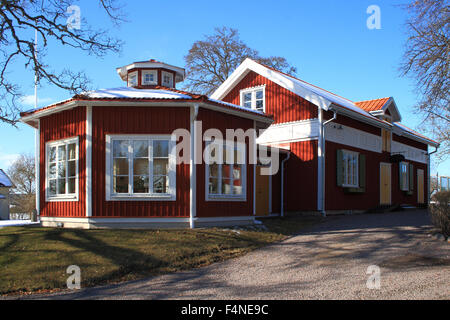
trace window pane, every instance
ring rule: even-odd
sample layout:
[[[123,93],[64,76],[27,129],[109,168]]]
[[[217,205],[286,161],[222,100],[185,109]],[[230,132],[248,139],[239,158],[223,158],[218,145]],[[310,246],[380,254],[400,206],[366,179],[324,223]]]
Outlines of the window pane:
[[[58,149],[58,155],[59,161],[67,159],[66,158],[66,147],[64,144],[63,146],[59,146]]]
[[[76,144],[69,144],[68,146],[68,150],[69,158],[67,158],[71,160],[76,159]]]
[[[210,178],[209,181],[209,193],[212,194],[218,194],[218,179],[216,178]]]
[[[148,157],[148,141],[139,141],[139,140],[133,142],[133,150],[134,156],[135,158],[140,157]]]
[[[133,163],[133,167],[134,175],[148,175],[149,173],[149,163],[148,159],[135,159]]]
[[[167,193],[168,189],[168,180],[166,176],[156,176],[154,177],[153,192],[156,193]]]
[[[113,156],[116,157],[128,157],[128,141],[126,140],[116,140],[114,141],[113,142]]]
[[[241,166],[234,166],[233,171],[233,179],[241,179]]]
[[[76,192],[75,189],[76,182],[76,178],[69,178],[68,181],[68,193],[72,193],[72,194]]]
[[[65,178],[66,174],[66,167],[65,162],[58,162],[58,178]]]
[[[133,185],[133,192],[136,193],[149,193],[149,180],[148,176],[134,176]]]
[[[233,192],[232,186],[231,184],[232,180],[230,179],[222,179],[222,194],[232,194]]]
[[[115,193],[128,193],[128,176],[121,176],[119,177],[114,177],[113,182],[113,189]]]
[[[50,180],[49,183],[49,194],[51,195],[55,195],[56,193],[56,180]]]
[[[65,191],[65,183],[66,185],[65,179],[58,179],[58,194],[63,194],[67,193]]]
[[[231,172],[231,165],[224,164],[223,166],[222,164],[222,176],[223,180],[225,178],[230,178]]]
[[[252,99],[252,94],[250,93],[245,93],[243,94],[244,102],[250,102]]]
[[[256,99],[263,99],[263,90],[259,90],[257,91],[256,92]]]
[[[233,185],[233,194],[237,195],[241,195],[243,191],[242,188],[241,180],[234,180]]]
[[[210,173],[210,177],[216,177],[216,178],[218,177],[219,169],[219,165],[217,164],[213,164],[209,166]]]
[[[50,164],[49,167],[49,178],[56,178],[56,164],[54,163],[52,164]]]
[[[263,101],[261,100],[257,100],[256,103],[256,109],[259,110],[263,110],[264,106],[263,105]]]
[[[153,157],[168,157],[168,148],[169,142],[166,140],[156,140],[154,141],[153,142]]]
[[[153,170],[153,174],[156,175],[167,175],[168,171],[168,159],[155,159],[154,161]]]
[[[116,175],[128,175],[128,159],[118,158],[119,159],[114,159],[113,170],[113,174]]]
[[[73,161],[68,161],[68,175],[69,177],[73,177],[76,176],[76,161],[75,161],[71,160]]]
[[[53,162],[56,161],[56,147],[53,147],[49,148],[49,162]]]

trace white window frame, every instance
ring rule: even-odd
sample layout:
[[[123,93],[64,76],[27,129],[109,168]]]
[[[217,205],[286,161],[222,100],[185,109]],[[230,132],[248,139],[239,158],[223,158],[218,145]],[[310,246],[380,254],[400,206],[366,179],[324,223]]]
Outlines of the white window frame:
[[[402,178],[401,184],[401,188],[399,188],[403,191],[409,191],[409,163],[407,162],[401,161],[403,162],[400,162],[401,180]],[[407,167],[406,168],[406,172],[403,172],[403,166]],[[406,177],[403,176],[405,175]],[[406,178],[406,183],[405,181]]]
[[[218,178],[219,182],[218,184],[218,188],[219,193],[215,194],[209,193],[210,167],[208,161],[208,157],[206,154],[205,163],[205,201],[247,201],[247,167],[246,148],[246,144],[242,143],[234,142],[234,150],[240,149],[242,153],[243,160],[244,164],[236,164],[241,166],[241,179],[242,194],[224,194],[221,192],[222,186],[222,164],[218,163]],[[223,159],[223,145],[231,146],[230,141],[227,145],[227,142],[222,140],[214,140],[216,141],[206,143],[207,146],[213,143],[219,146],[216,150],[218,150],[218,159]],[[235,164],[225,163],[231,165],[230,178],[231,178]],[[208,146],[207,148],[204,150],[208,150]]]
[[[157,85],[158,81],[158,74],[157,70],[143,70],[142,73],[142,77],[141,81],[142,85]],[[154,81],[146,82],[145,79],[145,75],[148,74],[153,74],[154,78]]]
[[[127,83],[128,87],[134,87],[138,86],[138,71],[133,71],[135,72],[128,73],[127,78]],[[134,76],[136,80],[136,81],[134,85],[131,84],[130,79],[130,78]]]
[[[359,186],[359,153],[357,152],[346,150],[342,150],[342,159],[344,171],[343,176],[343,187],[356,188],[360,187]],[[349,177],[348,175],[349,173],[348,163],[346,160],[346,156],[351,156],[356,158],[356,170],[355,181],[352,182],[354,183],[348,183]]]
[[[45,150],[45,192],[46,202],[71,201],[79,201],[79,137],[72,137],[55,141],[47,142]],[[50,163],[49,160],[49,154],[50,148],[56,147],[56,163],[58,163],[58,146],[66,146],[66,154],[65,165],[66,169],[65,180],[65,194],[58,194],[57,190],[55,195],[51,195],[49,192],[50,185],[49,168]],[[68,153],[67,146],[70,144],[76,144],[75,154],[76,158],[74,160],[76,161],[75,174],[75,193],[67,193],[68,189],[68,178],[69,180],[68,171]],[[58,177],[58,168],[56,165],[56,177]],[[59,179],[56,178],[56,182]],[[55,183],[58,185],[58,182]]]
[[[106,201],[125,201],[129,200],[146,201],[176,201],[176,141],[172,140],[170,135],[149,135],[132,134],[128,135],[106,135],[106,171],[105,175],[106,179]],[[128,193],[115,193],[113,189],[113,140],[130,140],[134,141],[139,140],[147,140],[149,143],[148,153],[149,151],[149,193],[133,193],[133,169],[132,144],[129,145],[128,154]],[[163,194],[161,193],[152,193],[153,187],[153,140],[169,140],[169,152],[168,156],[169,160],[169,173],[168,171],[169,183],[168,192]]]
[[[251,102],[251,109],[256,110],[257,110],[256,105],[256,92],[262,90],[263,92],[263,108],[262,112],[266,113],[266,101],[265,88],[265,85],[254,87],[240,90],[240,105],[245,108],[244,103],[244,94],[251,93],[252,97]]]
[[[174,81],[173,74],[168,72],[162,71],[161,74],[161,85],[164,86],[172,88],[174,87]],[[171,79],[170,84],[166,84],[164,81],[164,76],[167,75],[171,78],[169,79]]]

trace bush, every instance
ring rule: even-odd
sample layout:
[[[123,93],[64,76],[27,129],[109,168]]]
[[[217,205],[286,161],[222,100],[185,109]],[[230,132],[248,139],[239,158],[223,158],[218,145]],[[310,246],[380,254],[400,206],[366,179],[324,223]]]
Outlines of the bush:
[[[439,192],[433,195],[432,199],[434,203],[430,205],[431,220],[434,225],[441,230],[441,231],[446,237],[450,237],[450,191],[442,191],[444,192]]]

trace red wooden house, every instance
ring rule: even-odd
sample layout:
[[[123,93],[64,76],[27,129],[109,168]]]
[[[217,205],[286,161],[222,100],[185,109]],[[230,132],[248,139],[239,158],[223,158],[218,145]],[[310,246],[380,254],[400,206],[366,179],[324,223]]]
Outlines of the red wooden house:
[[[37,207],[43,225],[88,228],[111,227],[170,227],[249,224],[253,222],[255,216],[297,211],[337,212],[366,210],[380,205],[405,204],[416,206],[426,204],[428,199],[429,145],[437,147],[437,143],[401,125],[400,115],[392,98],[356,103],[248,59],[209,98],[175,89],[175,84],[184,80],[184,69],[153,60],[133,63],[116,70],[127,87],[92,91],[40,109],[22,113],[21,120],[37,129],[38,187]],[[251,162],[250,155],[255,146],[247,140],[241,145],[220,145],[221,154],[244,160],[233,165],[197,162],[196,149],[204,150],[209,143],[202,138],[202,132],[214,128],[224,135],[227,129],[253,129],[265,130],[257,138],[258,143],[280,151],[281,170],[270,176],[262,175],[262,166]],[[187,149],[180,154],[175,146],[184,139],[174,139],[173,134],[177,129],[190,133]],[[198,122],[202,124],[201,132],[195,128]],[[184,162],[176,161],[182,156],[188,159]]]
[[[401,116],[392,97],[367,101],[353,102],[330,92],[256,62],[247,58],[215,92],[211,97],[217,99],[259,110],[274,117],[274,123],[258,137],[257,143],[281,147],[290,151],[289,158],[285,165],[284,188],[284,200],[280,201],[280,178],[273,177],[267,181],[269,187],[255,187],[271,190],[269,199],[261,205],[259,215],[282,212],[282,203],[287,211],[318,211],[324,213],[334,213],[362,211],[380,206],[400,205],[425,206],[428,202],[429,158],[428,146],[438,147],[438,143],[400,124]]]

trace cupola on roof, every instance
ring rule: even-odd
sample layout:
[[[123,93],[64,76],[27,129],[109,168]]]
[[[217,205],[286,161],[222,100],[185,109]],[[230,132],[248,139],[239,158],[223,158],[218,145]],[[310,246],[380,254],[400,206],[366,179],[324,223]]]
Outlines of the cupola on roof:
[[[134,62],[125,66],[117,68],[117,72],[123,81],[127,81],[128,87],[144,88],[157,85],[171,88],[175,88],[175,84],[184,80],[185,76],[185,70],[182,68],[151,59],[152,60],[144,61]]]

